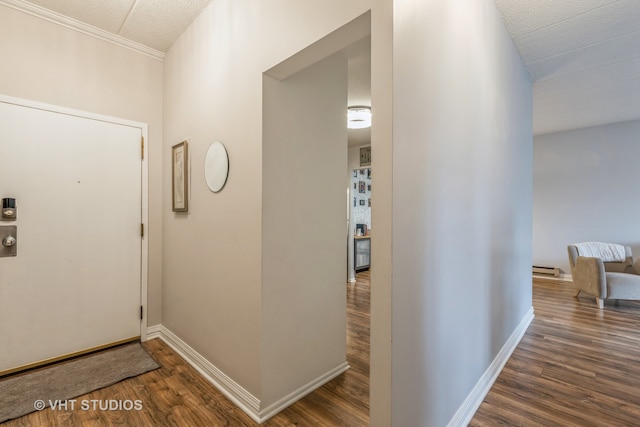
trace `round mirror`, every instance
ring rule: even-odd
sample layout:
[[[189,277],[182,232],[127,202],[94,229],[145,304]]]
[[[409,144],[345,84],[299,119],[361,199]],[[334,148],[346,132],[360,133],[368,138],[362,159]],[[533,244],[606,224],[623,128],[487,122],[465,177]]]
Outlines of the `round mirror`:
[[[228,155],[225,147],[221,142],[216,141],[208,149],[205,160],[205,178],[209,189],[213,192],[219,192],[224,186],[228,177],[229,165]]]

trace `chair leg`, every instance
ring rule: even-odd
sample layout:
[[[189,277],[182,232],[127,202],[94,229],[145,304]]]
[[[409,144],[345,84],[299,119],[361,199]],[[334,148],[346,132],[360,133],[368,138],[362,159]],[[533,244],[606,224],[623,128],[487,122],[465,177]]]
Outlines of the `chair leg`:
[[[579,293],[580,295],[581,289],[577,288],[576,288],[574,293],[574,297],[578,297]]]
[[[596,297],[596,302],[599,309],[603,309],[604,307],[604,299]]]

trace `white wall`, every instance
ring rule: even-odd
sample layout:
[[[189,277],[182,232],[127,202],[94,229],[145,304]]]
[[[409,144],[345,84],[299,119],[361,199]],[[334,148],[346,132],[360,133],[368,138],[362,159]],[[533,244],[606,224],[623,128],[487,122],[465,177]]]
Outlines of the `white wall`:
[[[347,130],[345,126],[345,113],[347,105],[347,58],[339,52],[281,81],[265,75],[263,97],[263,165],[262,274],[261,365],[262,387],[261,404],[266,406],[332,370],[346,364],[346,295],[345,290],[347,233],[343,173],[347,164]]]
[[[394,12],[393,159],[393,180],[392,403],[393,425],[443,426],[447,424],[531,307],[532,125],[531,85],[528,74],[491,0],[424,1],[396,0]]]
[[[164,88],[165,154],[171,146],[185,139],[191,141],[191,197],[189,214],[173,214],[170,210],[170,174],[164,174],[165,204],[163,210],[165,239],[163,265],[163,324],[222,371],[259,399],[262,395],[261,371],[262,267],[262,73],[305,47],[365,12],[369,6],[366,0],[343,2],[338,0],[301,2],[286,0],[277,2],[218,0],[212,2],[185,32],[166,55]],[[225,143],[230,157],[229,179],[221,193],[212,194],[206,187],[203,177],[203,159],[207,148],[215,139]],[[168,155],[164,168],[169,171]]]
[[[567,254],[567,244],[585,241],[603,241],[631,246],[636,257],[640,252],[640,203],[637,196],[640,188],[640,169],[637,164],[640,157],[640,120],[534,136],[533,242],[533,265],[560,267],[564,274],[571,274]]]
[[[145,123],[149,124],[149,222],[148,226],[149,250],[148,325],[158,324],[161,319],[161,256],[162,234],[161,216],[162,196],[161,186],[162,174],[162,83],[163,73],[161,61],[5,6],[0,5],[0,55],[3,64],[0,68],[0,93],[7,95]]]

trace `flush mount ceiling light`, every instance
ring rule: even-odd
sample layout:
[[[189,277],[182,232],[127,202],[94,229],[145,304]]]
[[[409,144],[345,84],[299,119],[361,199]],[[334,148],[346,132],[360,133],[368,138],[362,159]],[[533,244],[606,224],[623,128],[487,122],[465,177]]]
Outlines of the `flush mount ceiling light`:
[[[352,106],[348,108],[348,129],[360,129],[367,128],[371,126],[371,107],[365,106]]]

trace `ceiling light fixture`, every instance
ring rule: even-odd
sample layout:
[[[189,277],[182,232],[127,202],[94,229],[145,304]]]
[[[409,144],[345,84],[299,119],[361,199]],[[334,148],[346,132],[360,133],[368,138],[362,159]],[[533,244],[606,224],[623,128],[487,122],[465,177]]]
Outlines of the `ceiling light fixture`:
[[[365,106],[352,106],[348,108],[348,129],[360,129],[367,128],[371,126],[371,107]]]

